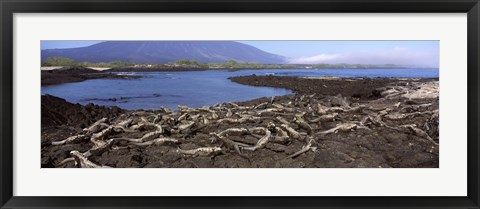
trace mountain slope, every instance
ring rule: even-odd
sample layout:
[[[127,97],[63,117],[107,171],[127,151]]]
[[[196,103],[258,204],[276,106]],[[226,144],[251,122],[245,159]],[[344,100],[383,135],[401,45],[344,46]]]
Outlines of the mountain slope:
[[[266,64],[279,64],[285,62],[285,58],[279,55],[271,54],[248,45],[232,41],[108,41],[86,47],[65,49],[50,49],[42,50],[41,56],[43,61],[52,56],[61,56],[69,58],[79,62],[87,61],[88,62],[99,62],[122,61],[141,63],[159,64],[170,62],[182,59],[195,60],[202,63],[217,62],[223,62],[233,60],[240,62],[246,62]]]

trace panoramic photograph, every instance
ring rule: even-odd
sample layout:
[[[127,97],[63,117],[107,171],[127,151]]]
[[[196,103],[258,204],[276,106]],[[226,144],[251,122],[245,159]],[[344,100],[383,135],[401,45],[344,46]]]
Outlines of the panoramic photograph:
[[[128,40],[119,41],[101,40],[42,40],[41,48],[41,168],[439,168],[439,41],[423,41],[383,40],[373,41],[319,40],[315,41],[223,40],[210,41],[200,40],[152,40],[148,41]]]

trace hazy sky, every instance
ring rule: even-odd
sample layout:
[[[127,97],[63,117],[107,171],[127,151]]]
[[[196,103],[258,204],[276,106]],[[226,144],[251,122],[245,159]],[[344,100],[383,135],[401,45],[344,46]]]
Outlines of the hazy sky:
[[[94,44],[102,42],[103,41],[41,41],[41,49],[54,49],[69,48],[73,48],[89,46]]]
[[[338,63],[361,64],[386,64],[411,65],[425,67],[439,67],[439,41],[238,41],[253,46],[265,51],[287,57],[290,63],[308,64],[325,63],[333,64]],[[101,42],[100,41],[41,41],[41,49],[84,47]]]

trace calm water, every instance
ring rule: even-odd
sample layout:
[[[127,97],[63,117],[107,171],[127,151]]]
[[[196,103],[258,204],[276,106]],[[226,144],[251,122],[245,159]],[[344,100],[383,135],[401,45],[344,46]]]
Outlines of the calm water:
[[[186,105],[190,107],[196,107],[234,101],[243,101],[261,97],[269,97],[289,94],[294,92],[286,89],[263,87],[255,87],[238,84],[230,81],[228,77],[248,75],[254,74],[259,75],[293,76],[314,77],[328,76],[343,77],[389,77],[412,78],[439,78],[438,69],[335,69],[309,70],[302,69],[278,70],[269,70],[242,70],[233,72],[217,70],[182,72],[123,73],[143,76],[143,78],[130,80],[112,79],[94,79],[81,82],[42,87],[41,94],[49,94],[63,98],[70,102],[83,104],[92,103],[103,105],[116,106],[126,109],[158,109],[161,105],[175,110],[178,105]]]

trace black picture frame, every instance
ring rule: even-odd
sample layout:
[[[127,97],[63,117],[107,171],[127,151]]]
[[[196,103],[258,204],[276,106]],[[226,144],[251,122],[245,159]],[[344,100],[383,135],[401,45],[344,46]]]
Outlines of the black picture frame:
[[[479,157],[478,153],[480,149],[478,141],[479,133],[478,121],[479,115],[479,61],[480,57],[479,48],[479,22],[480,5],[478,0],[365,0],[239,0],[222,1],[218,0],[145,0],[138,1],[132,0],[75,0],[71,1],[63,0],[1,0],[1,54],[0,58],[1,68],[0,112],[1,120],[0,132],[1,136],[0,147],[1,162],[0,167],[0,208],[139,208],[278,208],[464,208],[479,208]],[[13,111],[15,107],[13,100],[13,17],[14,13],[87,13],[199,13],[203,12],[222,13],[278,13],[282,12],[297,13],[451,13],[468,13],[468,19],[468,180],[468,195],[464,197],[348,197],[24,197],[12,195],[13,189]]]

